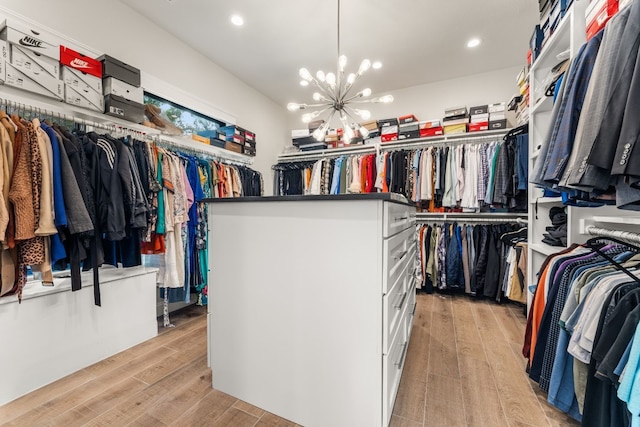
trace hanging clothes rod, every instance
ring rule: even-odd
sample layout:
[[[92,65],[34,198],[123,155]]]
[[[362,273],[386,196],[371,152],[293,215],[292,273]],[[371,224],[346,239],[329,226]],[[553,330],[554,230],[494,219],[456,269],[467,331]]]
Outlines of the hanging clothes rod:
[[[431,137],[400,142],[391,142],[368,145],[364,145],[308,152],[308,154],[301,152],[282,154],[278,156],[278,163],[298,162],[309,160],[319,160],[325,158],[333,158],[348,155],[367,154],[390,151],[397,151],[405,149],[414,149],[442,145],[452,145],[474,143],[482,143],[488,141],[500,139],[512,129],[504,129],[499,131],[487,131],[470,134],[469,133]]]
[[[478,213],[468,212],[422,212],[415,215],[418,219],[422,218],[426,219],[443,217],[446,218],[457,219],[478,218],[515,220],[520,219],[526,221],[528,213],[517,213],[495,212],[482,212]]]
[[[594,226],[588,226],[584,229],[588,234],[599,237],[607,237],[614,238],[638,244],[640,244],[640,235],[639,233],[624,231],[607,229]]]
[[[236,153],[218,148],[190,140],[183,140],[165,135],[156,130],[133,124],[121,124],[110,120],[105,123],[93,120],[89,120],[62,112],[58,112],[14,101],[7,98],[0,98],[0,107],[23,116],[32,115],[41,118],[49,118],[53,121],[76,124],[91,128],[101,129],[114,136],[125,136],[129,135],[141,140],[150,140],[169,149],[188,151],[197,155],[203,155],[231,164],[231,163],[245,166],[253,163],[253,158],[242,154]]]

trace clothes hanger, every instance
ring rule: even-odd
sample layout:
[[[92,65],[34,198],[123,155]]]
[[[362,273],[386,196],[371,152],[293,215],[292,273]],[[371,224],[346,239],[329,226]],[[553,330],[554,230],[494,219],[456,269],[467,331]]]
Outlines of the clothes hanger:
[[[607,245],[602,240],[607,240],[629,248],[638,253],[640,253],[640,247],[634,245],[624,241],[611,237],[595,237],[588,240],[585,244],[586,247],[592,250],[609,262],[617,269],[628,276],[636,283],[640,284],[640,279],[606,253],[600,249]]]

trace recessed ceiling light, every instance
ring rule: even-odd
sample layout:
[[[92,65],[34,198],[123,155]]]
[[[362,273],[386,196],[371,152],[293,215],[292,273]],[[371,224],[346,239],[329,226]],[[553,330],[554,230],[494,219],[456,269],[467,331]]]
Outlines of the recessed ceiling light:
[[[231,21],[234,25],[238,26],[242,26],[244,23],[242,16],[238,15],[232,15],[231,17]]]
[[[305,86],[305,87],[309,85],[309,82],[305,80],[301,80],[300,83],[301,86]]]
[[[375,69],[380,69],[382,67],[382,63],[380,61],[376,61],[372,64],[372,68]]]
[[[467,47],[470,48],[474,48],[480,45],[481,44],[481,40],[478,38],[471,38],[467,43]]]

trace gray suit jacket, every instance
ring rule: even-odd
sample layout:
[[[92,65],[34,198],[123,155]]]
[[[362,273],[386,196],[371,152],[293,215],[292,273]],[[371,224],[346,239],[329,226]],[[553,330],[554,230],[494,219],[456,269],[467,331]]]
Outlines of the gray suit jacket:
[[[577,130],[573,150],[562,178],[559,183],[560,187],[577,189],[585,191],[596,189],[606,190],[609,185],[610,172],[588,163],[588,158],[600,129],[610,95],[610,88],[611,82],[614,77],[612,64],[616,62],[619,53],[618,44],[622,36],[629,17],[629,7],[618,14],[607,24],[586,95]]]
[[[601,126],[588,159],[587,163],[601,168],[610,173],[615,156],[614,155],[621,133],[622,125],[632,80],[636,69],[636,61],[638,57],[638,49],[640,45],[640,2],[633,2],[629,7],[629,17],[618,44],[618,52],[613,63],[608,65],[613,67],[608,99],[602,121],[605,126]],[[625,113],[634,113],[636,121],[640,110],[640,101],[636,101],[638,110]],[[626,9],[620,12],[626,14]]]

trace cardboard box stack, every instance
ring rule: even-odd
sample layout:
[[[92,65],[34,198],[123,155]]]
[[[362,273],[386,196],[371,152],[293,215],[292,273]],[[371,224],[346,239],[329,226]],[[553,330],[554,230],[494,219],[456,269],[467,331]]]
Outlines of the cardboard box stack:
[[[399,127],[398,132],[398,139],[400,140],[420,138],[419,121],[417,117],[412,114],[408,114],[410,115],[405,115],[398,118]]]
[[[529,108],[531,96],[530,96],[529,73],[529,67],[525,66],[520,72],[517,77],[517,83],[519,90],[519,98],[517,106],[514,110],[516,113],[516,120],[518,124],[522,124],[528,122],[529,116]]]
[[[292,137],[292,144],[297,147],[302,151],[309,151],[321,149],[326,149],[328,146],[326,140],[333,140],[333,136],[328,133],[323,141],[319,141],[314,138],[312,133],[324,123],[323,119],[308,123],[308,128],[304,129],[296,129],[291,131]],[[335,139],[337,142],[337,135]]]
[[[0,22],[0,50],[2,54],[2,66],[0,66],[0,81],[4,81],[6,85],[60,100],[64,100],[64,84],[60,75],[60,39],[37,28],[31,28],[10,20]]]
[[[444,133],[445,135],[452,134],[467,133],[467,126],[469,123],[469,118],[468,111],[466,105],[461,107],[457,107],[447,108],[445,111],[443,121],[442,119]]]
[[[486,131],[489,127],[489,120],[488,105],[480,105],[482,106],[470,107],[470,122],[467,126],[467,131],[470,132]]]
[[[102,62],[103,80],[103,90],[105,102],[105,114],[111,115],[120,118],[137,123],[141,123],[144,119],[143,89],[140,86],[140,70],[134,67],[107,55],[104,55],[97,59]]]
[[[419,133],[421,138],[443,135],[444,131],[440,120],[429,120],[425,121],[419,122]]]
[[[389,118],[389,119],[378,120],[378,127],[380,128],[381,138],[381,142],[389,142],[398,140],[399,127],[399,123],[397,118]]]
[[[489,121],[489,130],[493,130],[506,129],[507,127],[506,106],[505,102],[501,102],[488,105]]]
[[[60,46],[60,62],[62,66],[62,78],[64,82],[65,90],[65,102],[70,104],[79,106],[101,112],[104,112],[104,104],[102,74],[102,65],[98,60],[88,57],[65,46]]]
[[[255,133],[252,132],[235,125],[230,125],[219,128],[219,132],[225,135],[225,139],[224,148],[231,151],[252,156],[256,156],[256,146]],[[216,140],[220,140],[219,136],[215,138],[210,137],[210,142],[213,145],[219,146]]]

